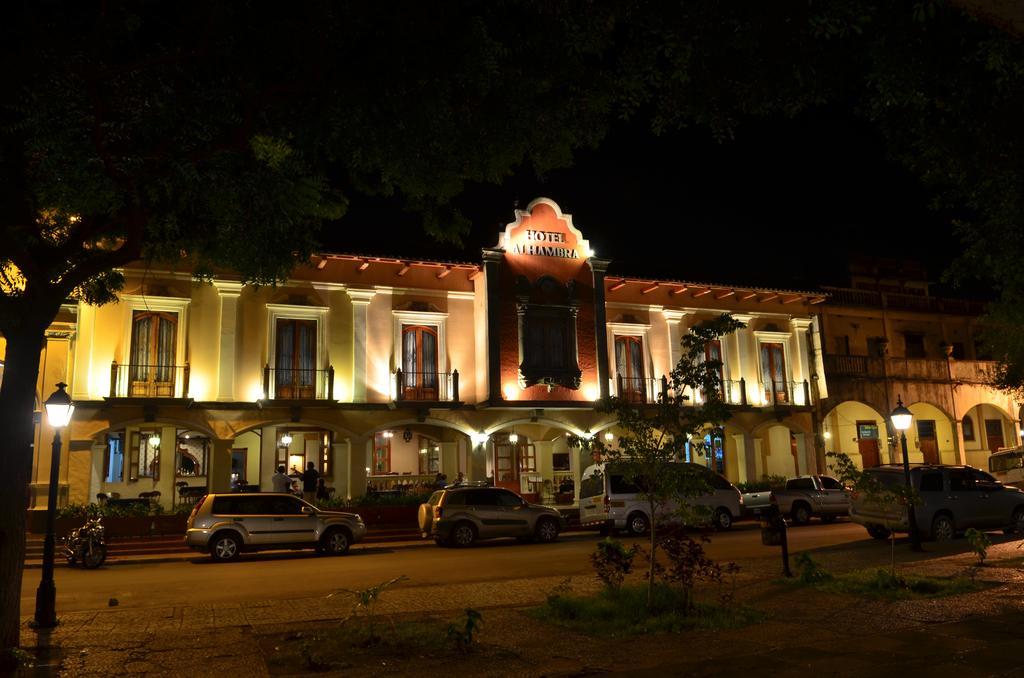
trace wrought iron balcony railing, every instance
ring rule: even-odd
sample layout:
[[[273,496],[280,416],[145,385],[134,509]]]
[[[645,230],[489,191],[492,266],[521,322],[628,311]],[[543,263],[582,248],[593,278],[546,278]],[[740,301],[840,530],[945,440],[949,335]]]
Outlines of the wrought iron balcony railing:
[[[160,364],[151,365],[139,364],[119,364],[115,361],[111,363],[109,397],[122,398],[179,398],[188,397],[190,370],[189,364],[180,365]]]
[[[263,381],[263,391],[267,399],[280,400],[334,400],[334,366],[329,366],[325,369],[299,369],[287,367],[272,367],[267,364],[264,368]]]
[[[457,369],[449,373],[435,372],[409,372],[398,368],[395,373],[395,388],[394,399],[399,402],[406,401],[445,402],[459,402],[459,374]]]

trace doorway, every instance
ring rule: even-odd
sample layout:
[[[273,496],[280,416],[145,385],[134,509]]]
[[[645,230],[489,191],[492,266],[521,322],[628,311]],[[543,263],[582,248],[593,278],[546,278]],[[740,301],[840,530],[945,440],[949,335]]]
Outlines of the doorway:
[[[929,464],[939,464],[939,459],[935,420],[917,420],[917,426],[918,440],[924,463]]]
[[[1005,446],[1003,432],[1002,421],[998,419],[985,419],[985,431],[987,443],[989,451],[994,452]]]
[[[862,464],[863,468],[871,468],[876,467],[880,464],[879,433],[878,423],[872,421],[856,421],[857,433],[858,450],[861,456]]]

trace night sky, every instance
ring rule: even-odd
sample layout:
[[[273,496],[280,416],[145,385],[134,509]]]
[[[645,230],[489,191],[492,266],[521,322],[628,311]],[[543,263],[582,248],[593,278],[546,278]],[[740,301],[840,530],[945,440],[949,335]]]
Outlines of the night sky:
[[[718,142],[702,129],[691,129],[655,138],[643,124],[619,125],[597,150],[578,152],[574,166],[540,176],[524,167],[501,185],[471,185],[456,203],[474,224],[462,248],[433,242],[424,235],[416,216],[402,211],[395,202],[356,198],[347,217],[324,235],[325,246],[331,251],[480,261],[480,247],[496,245],[498,231],[512,219],[516,200],[522,208],[538,195],[554,199],[574,220],[600,256],[613,259],[612,274],[806,289],[847,282],[846,264],[849,253],[913,258],[924,263],[936,283],[958,253],[958,244],[952,233],[951,216],[930,209],[929,196],[917,179],[887,154],[884,139],[852,111],[834,107],[812,111],[791,120],[753,121],[739,127],[732,141]]]

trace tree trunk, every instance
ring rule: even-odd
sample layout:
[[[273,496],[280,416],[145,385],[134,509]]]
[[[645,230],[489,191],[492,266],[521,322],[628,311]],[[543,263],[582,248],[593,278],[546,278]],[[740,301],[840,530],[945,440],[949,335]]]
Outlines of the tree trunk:
[[[653,600],[653,592],[655,573],[656,551],[656,527],[655,508],[653,504],[650,507],[650,552],[648,581],[647,604],[648,611],[651,611]]]
[[[32,466],[34,427],[33,414],[41,351],[45,340],[45,330],[50,320],[35,322],[43,313],[36,309],[29,317],[20,318],[17,329],[5,333],[6,350],[3,379],[0,389],[0,472],[0,663],[13,657],[10,650],[19,645],[22,574],[25,549],[25,534],[29,485]]]

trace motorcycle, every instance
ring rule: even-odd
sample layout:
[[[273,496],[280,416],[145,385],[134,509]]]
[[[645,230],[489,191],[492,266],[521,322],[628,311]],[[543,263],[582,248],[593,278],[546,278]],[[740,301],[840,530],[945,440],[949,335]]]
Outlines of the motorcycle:
[[[105,528],[102,523],[99,515],[88,518],[84,525],[73,530],[68,536],[64,537],[65,556],[69,565],[73,566],[80,562],[85,569],[93,569],[102,565],[106,559],[107,549],[105,538]]]

